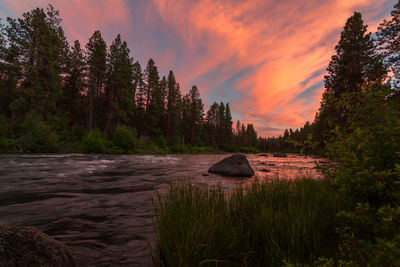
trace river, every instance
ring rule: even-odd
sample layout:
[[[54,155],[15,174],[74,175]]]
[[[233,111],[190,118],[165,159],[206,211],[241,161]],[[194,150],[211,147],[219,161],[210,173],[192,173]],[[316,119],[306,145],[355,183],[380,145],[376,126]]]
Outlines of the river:
[[[158,192],[165,191],[170,183],[178,180],[211,186],[219,184],[228,191],[240,185],[251,183],[254,178],[236,179],[206,173],[211,165],[227,156],[226,154],[199,155],[101,155],[67,154],[27,154],[9,155],[0,155],[0,222],[26,226],[34,226],[69,246],[79,266],[152,266],[151,251],[156,247],[152,224],[154,212],[153,201]],[[282,178],[293,179],[301,173],[309,174],[319,179],[322,175],[314,169],[315,163],[325,159],[295,155],[290,155],[285,158],[273,157],[269,155],[248,155],[248,159],[260,180],[270,179],[278,176]]]

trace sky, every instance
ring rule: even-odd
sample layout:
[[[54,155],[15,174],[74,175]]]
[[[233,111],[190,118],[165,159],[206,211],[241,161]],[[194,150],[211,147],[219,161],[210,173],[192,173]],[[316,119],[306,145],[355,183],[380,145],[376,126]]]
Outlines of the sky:
[[[206,110],[214,102],[229,102],[235,124],[237,119],[244,123],[253,123],[259,135],[267,137],[278,136],[287,128],[298,129],[307,121],[313,121],[315,114],[318,109],[323,91],[323,78],[346,20],[356,11],[362,13],[364,21],[369,26],[368,31],[374,32],[381,21],[389,17],[396,0],[173,0],[0,0],[0,18],[10,17],[15,18],[36,7],[46,7],[49,3],[59,10],[67,37],[71,43],[77,39],[84,45],[95,30],[100,30],[109,46],[118,33],[127,41],[133,58],[141,63],[144,69],[149,58],[153,58],[159,69],[161,75],[167,75],[169,70],[173,70],[183,92],[187,93],[192,85],[198,85]]]

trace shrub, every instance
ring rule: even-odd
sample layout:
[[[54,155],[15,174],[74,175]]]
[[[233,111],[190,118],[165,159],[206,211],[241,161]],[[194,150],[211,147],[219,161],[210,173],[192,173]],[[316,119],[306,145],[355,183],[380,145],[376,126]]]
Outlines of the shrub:
[[[17,128],[17,133],[19,137],[16,141],[21,150],[25,152],[37,153],[50,152],[58,152],[58,144],[59,138],[53,128],[44,121],[40,115],[34,112],[31,112],[26,116],[24,120]]]
[[[258,153],[260,152],[257,148],[253,147],[241,147],[240,150],[240,152],[245,153]]]
[[[158,136],[155,141],[155,143],[158,147],[163,149],[167,148],[167,143],[166,139],[162,136]]]
[[[123,126],[116,128],[113,135],[113,141],[114,145],[120,148],[124,152],[131,152],[134,148],[136,144],[136,135],[137,135],[135,130],[128,129],[127,127]]]
[[[105,151],[106,146],[104,138],[103,139],[101,132],[97,129],[95,129],[90,132],[87,135],[83,140],[83,148],[85,153],[101,153]]]
[[[6,116],[5,116],[2,114],[0,114],[0,138],[3,137],[3,138],[7,137],[8,131],[8,122]]]
[[[191,151],[189,147],[189,146],[182,144],[177,144],[175,145],[170,147],[171,152],[176,153],[191,153]]]

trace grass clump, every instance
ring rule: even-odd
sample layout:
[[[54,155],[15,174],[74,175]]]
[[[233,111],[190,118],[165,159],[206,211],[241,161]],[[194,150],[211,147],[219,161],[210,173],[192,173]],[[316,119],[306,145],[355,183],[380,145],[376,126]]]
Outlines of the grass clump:
[[[176,266],[211,265],[268,266],[280,266],[286,263],[303,264],[313,264],[320,257],[330,258],[338,253],[338,237],[335,230],[337,224],[336,213],[344,209],[344,199],[324,181],[317,181],[310,179],[299,179],[294,181],[280,180],[264,183],[255,182],[250,186],[243,188],[239,188],[228,194],[220,188],[199,188],[192,185],[171,186],[165,197],[159,196],[156,206],[157,219],[155,224],[158,246],[154,260],[157,265]]]

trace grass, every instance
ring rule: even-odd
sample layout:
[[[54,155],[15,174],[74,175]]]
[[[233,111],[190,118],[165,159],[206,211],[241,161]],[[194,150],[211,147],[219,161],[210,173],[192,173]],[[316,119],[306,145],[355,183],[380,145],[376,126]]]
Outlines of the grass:
[[[345,203],[344,198],[330,188],[327,182],[304,178],[295,180],[276,180],[265,183],[255,182],[251,185],[243,188],[239,188],[230,193],[223,191],[220,187],[214,188],[201,188],[188,184],[172,185],[165,196],[160,195],[155,203],[157,217],[155,223],[155,227],[158,246],[154,258],[154,263],[159,266],[280,266],[291,263],[300,264],[312,264],[320,257],[334,257],[338,252],[338,239],[335,230],[337,224],[335,215],[339,210],[343,210]]]

